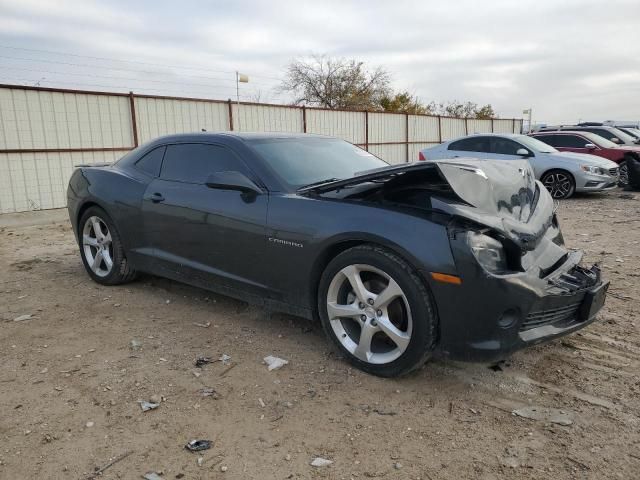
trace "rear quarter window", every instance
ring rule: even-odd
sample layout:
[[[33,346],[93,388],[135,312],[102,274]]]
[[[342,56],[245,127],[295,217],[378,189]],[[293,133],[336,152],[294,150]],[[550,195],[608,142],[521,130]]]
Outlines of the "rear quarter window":
[[[139,159],[135,164],[135,167],[139,170],[151,176],[158,177],[160,174],[162,163],[166,147],[162,146],[152,150]]]

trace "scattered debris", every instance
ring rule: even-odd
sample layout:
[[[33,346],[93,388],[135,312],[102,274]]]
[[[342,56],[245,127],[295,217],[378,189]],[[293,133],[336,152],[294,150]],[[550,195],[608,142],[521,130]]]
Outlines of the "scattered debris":
[[[201,368],[205,365],[213,362],[213,359],[210,357],[208,357],[201,356],[196,359],[195,364],[196,367]]]
[[[142,344],[142,342],[138,340],[134,339],[133,338],[130,342],[130,348],[133,350],[138,350],[141,348]]]
[[[325,467],[330,465],[334,462],[332,461],[321,457],[317,457],[313,459],[313,460],[310,464],[311,466],[320,468],[321,467]]]
[[[227,366],[230,364],[231,360],[231,356],[230,356],[226,354],[222,354],[219,359],[219,361],[221,361],[223,365]]]
[[[512,414],[520,417],[534,420],[545,421],[556,424],[566,426],[573,424],[573,415],[563,410],[552,408],[533,406],[528,406],[522,408],[513,410]]]
[[[162,477],[155,472],[148,472],[144,474],[143,477],[146,480],[162,480]]]
[[[222,472],[226,472],[228,469],[229,468],[225,465],[223,465],[220,467],[220,471]]]
[[[151,395],[149,399],[149,402],[155,404],[159,404],[161,403],[163,399],[162,396],[161,396],[157,394],[153,394],[155,395]]]
[[[258,401],[261,407],[264,408],[266,407],[266,405],[262,398],[258,398]]]
[[[203,328],[209,328],[211,326],[211,322],[203,323],[205,324],[201,323],[194,322],[193,325]]]
[[[208,387],[207,387],[200,389],[199,392],[202,397],[212,397],[216,400],[218,398],[218,394],[214,388]]]
[[[403,465],[401,464],[403,463],[398,462],[394,463],[394,469],[398,470],[402,469]]]
[[[158,408],[161,405],[158,403],[154,403],[141,400],[137,400],[140,405],[143,412],[144,412]]]
[[[203,457],[198,457],[197,460],[197,464],[200,468],[203,465],[204,459]]]
[[[99,476],[101,476],[103,472],[115,464],[119,462],[127,457],[133,453],[133,451],[129,451],[115,458],[104,466],[100,468],[96,468],[93,473],[86,477],[86,480],[92,480]]]
[[[266,364],[267,364],[268,368],[269,371],[276,370],[280,368],[289,363],[288,361],[281,358],[269,355],[263,359]]]
[[[30,314],[23,314],[25,315],[21,315],[13,319],[14,322],[18,322],[28,320],[34,317]]]
[[[188,442],[185,446],[186,449],[192,452],[196,452],[206,450],[211,448],[211,440],[195,440],[195,439]]]
[[[393,416],[397,415],[397,412],[389,410],[383,410],[378,408],[374,408],[372,411],[377,414],[383,416]]]
[[[93,421],[90,421],[86,422],[85,426],[88,428],[90,428],[94,426],[94,422]]]

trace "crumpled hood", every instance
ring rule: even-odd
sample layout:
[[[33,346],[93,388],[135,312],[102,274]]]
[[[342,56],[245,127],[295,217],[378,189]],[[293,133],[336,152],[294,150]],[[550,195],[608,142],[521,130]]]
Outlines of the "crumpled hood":
[[[553,219],[554,207],[553,200],[544,186],[536,180],[528,161],[467,159],[457,159],[450,161],[440,161],[436,163],[442,174],[458,196],[469,205],[448,203],[434,198],[432,202],[434,207],[455,215],[466,218],[501,232],[524,250],[531,250],[535,248],[551,224]]]
[[[421,172],[428,169],[437,169],[448,185],[461,201],[453,200],[448,195],[440,195],[435,191],[431,200],[431,209],[457,217],[464,218],[498,231],[524,250],[533,250],[547,231],[553,219],[553,200],[544,186],[536,180],[528,160],[496,160],[468,158],[458,158],[454,160],[440,160],[436,162],[416,162],[409,164],[397,165],[360,173],[353,177],[298,189],[299,194],[320,194],[364,183],[388,180],[400,176],[409,182],[414,173],[419,182]]]

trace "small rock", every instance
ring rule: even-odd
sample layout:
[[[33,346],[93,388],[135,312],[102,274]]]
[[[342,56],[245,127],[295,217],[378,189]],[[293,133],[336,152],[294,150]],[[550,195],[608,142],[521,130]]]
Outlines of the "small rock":
[[[291,457],[292,458],[290,454],[286,454],[285,459],[287,461],[291,461]]]
[[[397,471],[398,470],[402,469],[403,465],[399,462],[395,462],[397,463],[394,463],[394,467]]]
[[[317,468],[325,467],[330,465],[334,462],[332,461],[321,457],[318,457],[314,458],[310,465],[314,467],[319,467]]]
[[[142,344],[139,340],[133,339],[130,342],[130,348],[133,350],[138,350],[141,348]]]
[[[229,468],[225,465],[223,465],[220,467],[220,471],[222,472],[226,472],[228,469]]]
[[[268,371],[276,370],[279,369],[290,362],[281,358],[269,355],[263,359],[265,363],[266,363],[268,367]]]
[[[142,410],[144,412],[158,408],[160,406],[159,403],[153,403],[145,401],[139,400],[138,399],[138,403],[139,403]]]
[[[89,421],[86,423],[86,427],[89,428],[93,427],[94,426],[94,422],[93,421]]]
[[[159,404],[162,402],[162,398],[160,395],[156,394],[150,396],[149,401],[150,403]]]

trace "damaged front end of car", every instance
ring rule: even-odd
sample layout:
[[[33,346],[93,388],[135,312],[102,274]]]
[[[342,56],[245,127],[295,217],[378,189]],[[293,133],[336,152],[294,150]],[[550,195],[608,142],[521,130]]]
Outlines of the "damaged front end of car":
[[[358,201],[420,215],[428,212],[440,216],[446,227],[459,282],[435,282],[428,265],[419,266],[422,275],[429,283],[437,307],[439,320],[439,339],[436,353],[449,358],[474,361],[496,361],[523,347],[552,339],[580,329],[594,320],[605,299],[608,283],[603,281],[598,265],[587,268],[581,266],[582,252],[565,248],[553,200],[545,188],[536,180],[528,162],[467,159],[458,159],[428,164],[408,165],[365,173],[350,179],[315,187],[314,192],[350,201]]]
[[[582,252],[566,249],[555,211],[554,202],[544,187],[536,181],[527,162],[513,162],[508,165],[495,161],[460,161],[438,165],[441,173],[462,201],[458,203],[437,200],[431,205],[452,215],[448,228],[451,247],[462,283],[455,288],[441,284],[432,285],[442,321],[440,325],[440,354],[458,359],[493,361],[523,347],[552,339],[582,328],[594,320],[605,300],[608,282],[603,282],[598,265],[587,268],[581,266]]]

